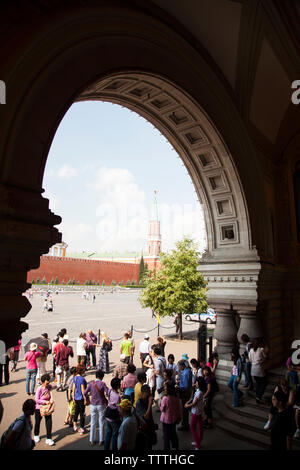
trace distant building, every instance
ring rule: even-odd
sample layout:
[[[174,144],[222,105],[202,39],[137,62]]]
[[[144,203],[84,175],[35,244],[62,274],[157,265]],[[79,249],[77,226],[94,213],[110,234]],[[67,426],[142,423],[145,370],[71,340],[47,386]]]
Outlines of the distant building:
[[[56,244],[51,247],[47,256],[64,257],[66,257],[66,250],[68,246],[65,242],[61,242]]]

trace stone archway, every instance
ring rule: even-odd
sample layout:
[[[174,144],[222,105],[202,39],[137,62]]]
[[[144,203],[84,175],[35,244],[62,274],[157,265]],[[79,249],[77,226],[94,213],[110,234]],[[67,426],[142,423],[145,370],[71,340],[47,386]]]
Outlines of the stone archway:
[[[245,328],[253,336],[260,332],[259,323],[257,285],[262,261],[269,258],[269,221],[261,174],[252,146],[242,121],[222,81],[198,51],[181,35],[163,22],[133,8],[118,6],[117,10],[105,4],[101,9],[90,6],[86,13],[79,8],[56,23],[47,23],[46,31],[40,32],[22,52],[22,56],[7,82],[7,99],[10,103],[0,142],[4,148],[1,164],[1,188],[0,199],[2,207],[1,286],[2,328],[7,345],[14,343],[18,335],[26,327],[18,322],[30,309],[29,303],[22,295],[28,286],[26,282],[27,270],[38,267],[40,255],[47,252],[49,247],[62,239],[55,227],[61,220],[48,209],[48,201],[42,197],[42,181],[47,156],[54,134],[64,114],[74,101],[85,99],[104,99],[126,105],[147,118],[166,136],[181,156],[192,178],[200,200],[204,204],[209,246],[200,268],[209,282],[211,302],[219,309],[219,320],[216,333],[221,353],[228,353],[236,339],[237,326],[232,311],[239,312],[241,334]]]

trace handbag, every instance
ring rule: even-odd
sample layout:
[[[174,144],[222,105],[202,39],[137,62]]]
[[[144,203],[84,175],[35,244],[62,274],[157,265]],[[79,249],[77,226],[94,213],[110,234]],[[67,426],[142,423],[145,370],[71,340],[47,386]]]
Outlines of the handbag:
[[[55,407],[54,402],[44,405],[41,405],[40,408],[40,412],[41,416],[48,416],[52,414],[55,410]]]
[[[68,411],[71,416],[73,416],[75,413],[75,409],[76,405],[74,400],[71,400],[68,405]]]
[[[62,367],[59,365],[58,365],[55,370],[56,375],[57,374],[61,374],[62,372]]]

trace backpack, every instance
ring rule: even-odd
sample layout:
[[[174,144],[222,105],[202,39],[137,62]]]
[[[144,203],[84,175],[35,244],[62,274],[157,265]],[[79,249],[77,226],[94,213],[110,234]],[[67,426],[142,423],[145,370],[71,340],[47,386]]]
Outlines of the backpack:
[[[9,434],[13,428],[17,421],[23,421],[23,426],[20,432],[16,438],[15,443],[17,443],[20,439],[22,435],[25,430],[26,426],[25,416],[20,416],[12,423],[2,435],[0,443],[0,448],[3,449],[8,449],[7,445],[6,444],[6,439]]]

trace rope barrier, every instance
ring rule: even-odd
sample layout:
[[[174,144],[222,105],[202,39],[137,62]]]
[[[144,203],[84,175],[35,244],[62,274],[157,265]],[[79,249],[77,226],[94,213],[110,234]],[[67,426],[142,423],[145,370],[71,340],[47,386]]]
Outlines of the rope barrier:
[[[147,333],[155,330],[156,328],[157,330],[157,326],[156,325],[153,329],[145,331],[141,331],[133,329],[134,332],[139,333]]]

